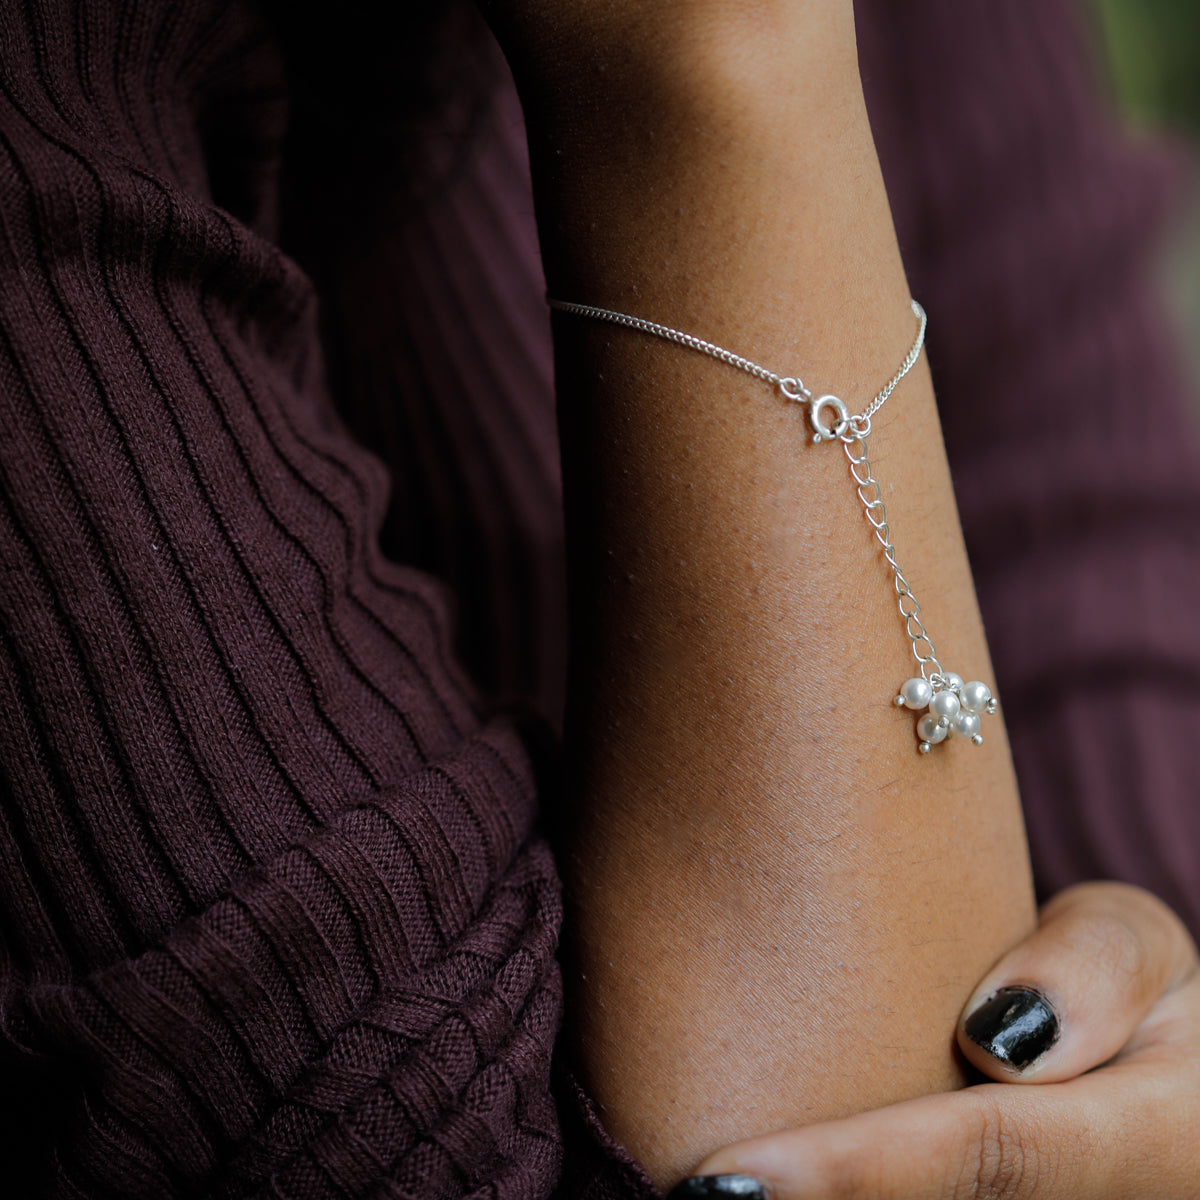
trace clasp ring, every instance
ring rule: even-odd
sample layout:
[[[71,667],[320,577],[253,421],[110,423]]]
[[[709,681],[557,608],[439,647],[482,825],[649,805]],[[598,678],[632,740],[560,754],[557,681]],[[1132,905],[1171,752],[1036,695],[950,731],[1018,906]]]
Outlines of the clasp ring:
[[[813,443],[840,440],[848,428],[850,420],[847,408],[843,401],[835,395],[826,394],[812,402],[809,411],[810,424],[813,431]],[[832,409],[835,415],[833,422],[828,427],[823,423],[822,414],[825,409]]]

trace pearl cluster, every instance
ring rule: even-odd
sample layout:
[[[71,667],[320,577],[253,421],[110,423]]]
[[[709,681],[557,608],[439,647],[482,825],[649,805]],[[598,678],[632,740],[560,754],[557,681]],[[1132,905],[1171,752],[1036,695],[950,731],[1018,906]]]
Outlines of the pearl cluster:
[[[960,676],[950,671],[933,675],[932,681],[918,676],[905,682],[895,700],[896,706],[922,712],[916,726],[920,753],[928,754],[932,746],[955,736],[969,739],[977,746],[982,744],[983,738],[980,730],[982,714],[995,714],[998,704],[987,685],[978,681],[964,682]]]

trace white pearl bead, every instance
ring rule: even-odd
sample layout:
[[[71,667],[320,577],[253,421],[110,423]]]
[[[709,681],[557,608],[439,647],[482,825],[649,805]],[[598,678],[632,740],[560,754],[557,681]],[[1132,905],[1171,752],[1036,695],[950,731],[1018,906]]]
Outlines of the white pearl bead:
[[[981,712],[985,710],[991,697],[990,690],[987,685],[979,681],[971,681],[963,687],[960,697],[962,707],[975,712]]]
[[[918,710],[926,708],[929,704],[933,696],[932,685],[925,679],[921,677],[916,677],[908,680],[904,683],[900,691],[903,702],[909,709]]]
[[[978,733],[973,736],[972,741],[974,745],[979,746],[983,744],[984,739],[982,733]]]
[[[972,738],[980,732],[981,719],[977,713],[965,710],[961,710],[953,720],[953,727],[956,735],[968,738]]]
[[[937,716],[953,719],[959,711],[960,705],[958,697],[952,692],[944,690],[936,693],[929,703],[929,711]]]
[[[917,724],[917,734],[925,743],[936,744],[944,741],[947,735],[947,730],[938,723],[939,719],[931,713],[927,713],[920,718]]]
[[[922,741],[919,745],[919,750],[921,754],[927,754],[931,752],[931,744],[927,741]]]
[[[964,685],[962,677],[956,673],[952,672],[943,672],[942,677],[945,689],[956,693],[961,691]]]

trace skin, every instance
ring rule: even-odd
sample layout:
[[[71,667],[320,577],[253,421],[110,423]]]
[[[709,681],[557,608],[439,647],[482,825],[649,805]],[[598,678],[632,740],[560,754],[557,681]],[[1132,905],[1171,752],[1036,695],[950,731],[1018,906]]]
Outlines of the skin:
[[[911,716],[890,703],[914,667],[884,562],[866,524],[839,446],[809,446],[802,412],[759,383],[694,353],[574,317],[556,324],[575,634],[569,725],[577,818],[562,842],[569,907],[569,1037],[579,1069],[610,1129],[663,1185],[678,1180],[715,1147],[760,1131],[836,1117],[961,1085],[965,1075],[954,1049],[954,1022],[977,980],[1036,920],[1016,792],[1001,719],[989,717],[985,747],[956,744],[919,757]],[[526,105],[544,253],[552,294],[652,316],[839,394],[858,412],[898,368],[916,328],[858,80],[852,9],[848,3],[538,3],[506,5],[499,21]],[[991,678],[924,358],[877,417],[870,444],[896,541],[946,666],[970,678]]]

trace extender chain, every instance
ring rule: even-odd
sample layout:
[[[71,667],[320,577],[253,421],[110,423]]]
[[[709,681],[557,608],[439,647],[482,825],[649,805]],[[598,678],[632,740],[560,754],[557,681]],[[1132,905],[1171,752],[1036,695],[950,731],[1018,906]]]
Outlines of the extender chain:
[[[921,607],[898,562],[879,485],[872,471],[866,440],[871,431],[871,420],[918,361],[925,341],[927,313],[915,299],[910,304],[919,324],[916,338],[899,370],[860,414],[851,416],[844,401],[832,393],[815,397],[798,376],[782,376],[714,344],[656,322],[610,310],[550,298],[549,306],[562,312],[608,322],[667,340],[707,355],[770,385],[789,401],[806,405],[813,443],[841,442],[858,496],[891,570],[898,608],[921,675],[906,680],[893,703],[919,713],[915,728],[920,752],[927,755],[935,744],[954,738],[968,739],[978,746],[982,744],[981,717],[996,713],[998,702],[987,685],[978,681],[964,682],[960,674],[944,670],[921,618]]]

